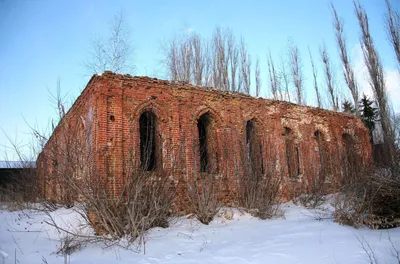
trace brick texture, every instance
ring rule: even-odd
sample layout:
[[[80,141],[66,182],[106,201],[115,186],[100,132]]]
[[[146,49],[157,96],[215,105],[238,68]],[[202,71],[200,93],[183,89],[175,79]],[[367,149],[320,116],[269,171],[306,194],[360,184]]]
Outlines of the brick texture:
[[[321,166],[328,168],[326,183],[339,182],[341,175],[341,157],[348,151],[357,152],[363,163],[370,163],[371,151],[369,135],[361,120],[351,115],[279,101],[251,97],[246,95],[217,91],[211,88],[198,87],[182,83],[173,82],[144,77],[134,77],[106,72],[101,75],[94,75],[85,89],[56,129],[37,160],[38,174],[42,176],[42,192],[47,196],[56,199],[60,194],[59,187],[48,187],[55,190],[46,190],[45,177],[53,165],[48,160],[53,144],[67,132],[66,126],[79,120],[84,124],[81,129],[82,134],[90,132],[90,136],[86,136],[86,141],[80,143],[90,145],[92,159],[95,161],[98,177],[109,177],[109,184],[106,188],[115,193],[121,192],[126,174],[126,164],[133,161],[136,167],[140,169],[140,143],[139,118],[144,111],[152,111],[156,117],[157,170],[174,179],[189,179],[200,171],[200,159],[198,121],[203,114],[208,114],[211,120],[208,129],[208,157],[209,173],[221,179],[224,187],[222,195],[229,205],[234,199],[236,178],[247,171],[242,167],[249,165],[241,151],[247,147],[246,124],[251,119],[257,140],[252,139],[260,150],[260,162],[254,162],[255,166],[268,166],[273,159],[278,161],[274,164],[277,170],[284,170],[284,178],[289,179],[289,163],[295,157],[295,168],[297,177],[286,182],[298,185],[304,184],[318,176]],[[349,135],[354,141],[353,149],[346,150],[343,141],[343,135]],[[287,196],[286,186],[282,186],[282,192]]]

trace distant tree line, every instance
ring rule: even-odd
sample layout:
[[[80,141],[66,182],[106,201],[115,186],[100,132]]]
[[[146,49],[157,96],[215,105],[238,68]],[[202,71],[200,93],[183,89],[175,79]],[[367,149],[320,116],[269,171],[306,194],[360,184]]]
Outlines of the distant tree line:
[[[239,92],[250,95],[261,96],[262,79],[266,80],[266,91],[272,99],[294,102],[298,104],[306,105],[304,82],[303,61],[299,49],[293,40],[289,39],[286,52],[278,61],[274,60],[270,50],[266,58],[266,71],[260,68],[260,58],[252,58],[244,37],[237,38],[231,29],[216,27],[210,38],[206,38],[194,32],[172,37],[162,47],[164,64],[166,72],[172,81],[178,81],[235,93]],[[364,62],[368,71],[369,85],[373,93],[373,99],[363,97],[360,102],[359,85],[356,78],[354,67],[345,36],[344,23],[334,5],[331,4],[333,27],[338,53],[342,67],[342,73],[351,98],[342,97],[336,84],[335,75],[330,56],[325,44],[320,45],[319,52],[325,83],[322,87],[318,82],[318,71],[310,48],[308,49],[312,72],[313,88],[315,93],[316,105],[321,108],[327,107],[335,111],[341,111],[361,117],[370,131],[374,129],[375,125],[371,126],[371,122],[380,124],[382,136],[386,152],[390,153],[391,161],[395,158],[395,142],[399,142],[398,135],[399,117],[395,115],[388,98],[384,69],[369,26],[369,18],[365,9],[358,0],[354,0],[353,4],[360,31],[359,36]],[[117,14],[110,25],[110,35],[106,38],[95,37],[89,50],[91,58],[83,64],[89,73],[100,73],[106,70],[117,72],[131,71],[134,67],[132,63],[133,50],[131,42],[131,31],[122,14]],[[385,0],[387,9],[385,17],[385,29],[397,60],[400,74],[400,11],[393,9],[389,0]],[[376,107],[373,117],[369,115],[373,112],[365,111],[365,107]]]
[[[325,44],[321,45],[319,50],[325,82],[325,90],[321,90],[318,83],[318,71],[311,50],[309,50],[315,96],[318,107],[324,107],[324,97],[326,98],[330,109],[350,113],[362,118],[370,132],[371,137],[376,121],[380,123],[382,137],[386,152],[390,153],[390,160],[394,158],[396,129],[394,112],[390,107],[382,62],[370,32],[369,19],[365,9],[358,1],[354,0],[353,4],[360,31],[360,44],[363,55],[364,62],[368,71],[369,84],[374,96],[373,100],[365,96],[360,100],[359,89],[353,64],[345,36],[344,24],[333,3],[331,7],[336,44],[338,48],[338,53],[342,67],[342,73],[351,98],[339,98],[339,90],[336,85],[335,76],[330,57]],[[243,36],[238,42],[232,30],[216,27],[209,41],[196,33],[187,34],[180,37],[175,36],[168,41],[164,47],[164,62],[170,79],[213,88],[224,91],[237,92],[259,96],[261,84],[260,76],[264,71],[260,70],[260,62],[259,58],[253,63]],[[277,63],[273,58],[270,50],[267,57],[267,69],[265,75],[267,82],[267,90],[273,99],[292,101],[298,104],[306,105],[304,82],[303,63],[299,49],[293,40],[289,39],[286,56],[281,57],[281,61]],[[389,0],[385,0],[387,8],[385,20],[386,30],[398,61],[400,71],[400,18],[399,11],[393,9]],[[256,85],[251,85],[254,79]]]

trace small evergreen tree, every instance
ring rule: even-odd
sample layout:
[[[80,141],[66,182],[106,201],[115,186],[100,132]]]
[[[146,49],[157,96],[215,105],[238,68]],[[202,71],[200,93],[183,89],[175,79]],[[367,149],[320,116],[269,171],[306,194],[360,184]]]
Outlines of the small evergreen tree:
[[[360,108],[361,118],[367,128],[368,128],[371,140],[372,144],[373,142],[373,138],[372,134],[375,128],[375,124],[378,119],[378,112],[377,108],[373,106],[374,102],[370,99],[364,94],[360,101],[360,105],[359,103]]]
[[[344,100],[342,104],[343,112],[350,114],[355,114],[355,108],[351,102],[346,99],[347,100]]]

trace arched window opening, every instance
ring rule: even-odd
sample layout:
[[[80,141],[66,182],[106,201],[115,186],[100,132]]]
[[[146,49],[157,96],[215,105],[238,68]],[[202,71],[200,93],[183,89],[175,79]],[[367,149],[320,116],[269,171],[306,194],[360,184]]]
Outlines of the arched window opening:
[[[139,121],[140,131],[140,156],[141,168],[145,171],[154,171],[156,168],[157,155],[156,154],[156,115],[151,111],[146,111],[141,114]]]
[[[317,130],[314,133],[315,139],[317,143],[317,149],[316,149],[318,157],[319,165],[318,171],[319,175],[324,177],[327,175],[325,175],[327,171],[326,168],[327,164],[326,159],[326,151],[324,143],[324,137],[321,131]]]
[[[357,161],[356,152],[357,152],[355,148],[355,143],[354,138],[349,134],[345,133],[342,135],[343,153],[344,161],[345,165],[345,169],[350,170],[351,168],[352,167],[356,165]]]
[[[296,177],[301,174],[300,173],[300,159],[298,146],[295,143],[293,132],[290,128],[285,127],[285,136],[286,156],[286,160],[288,169],[289,177]]]
[[[198,135],[199,143],[200,165],[200,172],[212,173],[216,173],[218,169],[217,164],[218,154],[216,150],[216,138],[214,130],[214,122],[212,116],[208,113],[204,113],[206,114],[201,115],[197,121]]]
[[[246,137],[247,151],[249,167],[250,173],[252,174],[254,170],[254,159],[255,161],[254,152],[254,141],[255,137],[254,132],[254,122],[253,120],[249,120],[246,124]]]
[[[259,175],[264,173],[264,169],[262,155],[262,146],[259,138],[257,134],[256,122],[252,119],[253,120],[248,120],[246,123],[246,140],[248,160],[249,167],[249,171],[251,175]]]
[[[200,172],[208,172],[209,159],[208,146],[208,138],[207,138],[209,133],[207,133],[211,122],[211,118],[209,114],[207,113],[201,116],[198,120],[197,124],[198,128],[199,139],[200,149]]]

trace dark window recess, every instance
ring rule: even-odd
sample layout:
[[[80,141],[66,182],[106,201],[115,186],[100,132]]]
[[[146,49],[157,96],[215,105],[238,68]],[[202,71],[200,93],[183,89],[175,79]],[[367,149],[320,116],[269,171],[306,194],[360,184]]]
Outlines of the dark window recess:
[[[145,171],[152,171],[156,169],[156,117],[154,113],[150,111],[145,111],[147,112],[142,113],[139,120],[140,132],[140,154],[141,168]]]
[[[257,176],[263,175],[264,173],[264,166],[262,148],[262,144],[261,144],[259,136],[257,134],[257,129],[256,122],[253,120],[248,120],[246,123],[246,135],[247,151],[249,167],[249,171],[252,175]]]
[[[344,155],[344,161],[347,168],[348,169],[355,164],[358,158],[356,153],[358,152],[355,149],[355,142],[353,138],[350,134],[349,134],[346,133],[342,135],[342,138],[344,150],[343,157]]]
[[[263,157],[262,149],[262,145],[260,143],[260,147],[259,149],[261,160],[261,173],[263,176],[265,172],[264,165],[264,161],[262,157]]]
[[[207,113],[205,114],[204,114],[199,118],[197,123],[200,148],[200,172],[208,172],[209,166],[209,148],[208,150],[209,141],[208,143],[209,127],[211,122],[211,118],[209,114]]]
[[[297,175],[296,176],[300,175],[301,174],[300,169],[300,158],[299,149],[296,145],[295,149],[296,159],[296,165],[295,167]]]
[[[319,171],[320,175],[325,176],[324,174],[326,173],[326,167],[325,160],[326,156],[324,142],[324,137],[322,133],[318,130],[317,129],[314,133],[315,138],[317,142],[318,148],[319,161],[320,161]]]
[[[300,163],[300,159],[299,150],[297,146],[295,145],[293,133],[291,129],[286,127],[285,130],[285,135],[286,155],[286,160],[288,169],[289,177],[296,177],[301,174],[299,165]]]
[[[249,167],[249,171],[251,175],[252,174],[255,172],[255,159],[256,159],[254,151],[254,141],[255,137],[254,132],[254,121],[250,120],[249,119],[246,123],[246,135],[247,151]]]

